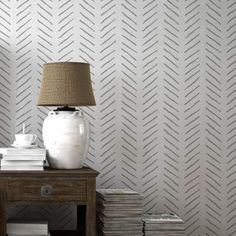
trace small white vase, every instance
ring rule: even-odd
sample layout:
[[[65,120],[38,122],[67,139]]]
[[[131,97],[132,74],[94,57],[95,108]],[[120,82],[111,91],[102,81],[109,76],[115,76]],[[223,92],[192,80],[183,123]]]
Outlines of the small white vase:
[[[42,127],[44,145],[47,150],[47,156],[50,167],[60,169],[72,169],[81,168],[87,153],[89,142],[89,124],[81,111],[50,111],[43,124],[43,129]]]

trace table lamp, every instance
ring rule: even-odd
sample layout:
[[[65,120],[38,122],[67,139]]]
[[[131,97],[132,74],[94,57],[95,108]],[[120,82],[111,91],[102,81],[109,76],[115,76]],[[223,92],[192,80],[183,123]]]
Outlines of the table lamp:
[[[88,151],[89,141],[89,124],[81,110],[76,110],[73,106],[91,106],[96,105],[93,93],[90,76],[90,65],[86,63],[74,62],[57,62],[53,63],[48,63],[43,65],[43,75],[37,106],[54,106],[58,107],[56,110],[50,111],[43,123],[42,132],[44,145],[47,150],[47,156],[50,167],[60,169],[72,169],[81,168]]]

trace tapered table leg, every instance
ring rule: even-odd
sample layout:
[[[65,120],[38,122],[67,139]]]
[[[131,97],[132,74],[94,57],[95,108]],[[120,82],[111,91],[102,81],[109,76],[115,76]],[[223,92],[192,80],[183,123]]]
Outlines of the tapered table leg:
[[[2,180],[0,183],[0,236],[6,236],[6,201],[5,184]]]
[[[96,214],[96,192],[93,190],[96,189],[96,184],[94,179],[88,179],[87,186],[87,197],[86,216],[86,236],[96,236],[96,218],[95,220]]]

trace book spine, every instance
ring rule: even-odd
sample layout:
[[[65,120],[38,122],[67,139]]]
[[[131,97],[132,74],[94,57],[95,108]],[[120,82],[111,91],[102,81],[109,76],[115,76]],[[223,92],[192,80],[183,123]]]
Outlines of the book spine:
[[[42,171],[44,170],[43,166],[1,166],[1,170],[12,171],[17,170],[21,171],[25,170],[25,171],[29,170],[34,171]]]
[[[28,232],[26,233],[21,233],[23,234],[15,233],[9,233],[6,235],[11,236],[50,236],[51,235],[50,232],[43,234],[29,234]]]
[[[150,229],[151,228],[145,227],[146,230],[150,230],[149,229],[152,231],[152,230],[157,231],[183,231],[184,229],[184,227],[162,227],[158,228],[160,227],[152,228]]]
[[[39,227],[39,225],[34,225],[36,226],[30,225],[21,225],[23,226],[16,225],[16,227],[12,226],[7,226],[7,234],[22,235],[48,235],[48,226],[43,226]]]
[[[29,155],[39,154],[46,155],[46,149],[36,149],[38,148],[32,149],[34,148],[30,149],[31,148],[27,149],[13,148],[0,148],[0,153],[5,155],[9,154],[13,155],[14,153],[14,155],[21,154],[31,154]]]
[[[17,161],[22,160],[26,160],[30,161],[30,160],[34,161],[36,160],[40,160],[42,161],[46,159],[46,155],[39,154],[35,155],[21,155],[23,154],[15,155],[17,154],[13,155],[7,154],[6,156],[5,153],[2,157],[2,160],[15,160],[15,161],[19,160]]]
[[[31,165],[36,166],[42,166],[44,163],[44,161],[32,160],[19,160],[21,161],[15,160],[1,160],[1,166],[18,166],[16,165],[21,166]]]
[[[48,235],[48,232],[43,232],[39,230],[40,231],[34,230],[16,230],[18,231],[14,230],[9,230],[11,231],[7,231],[7,235],[9,236],[10,235],[18,235],[27,236],[32,235],[37,236],[41,236],[45,235],[44,236]]]

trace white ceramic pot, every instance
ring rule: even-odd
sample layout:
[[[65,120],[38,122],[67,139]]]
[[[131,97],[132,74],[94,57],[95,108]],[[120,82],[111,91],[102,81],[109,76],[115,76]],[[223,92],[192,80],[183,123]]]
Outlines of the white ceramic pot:
[[[43,134],[44,145],[47,150],[47,156],[50,167],[60,169],[72,169],[81,168],[87,153],[89,142],[89,124],[83,115],[82,111],[50,111],[47,117],[44,121],[42,130]]]

